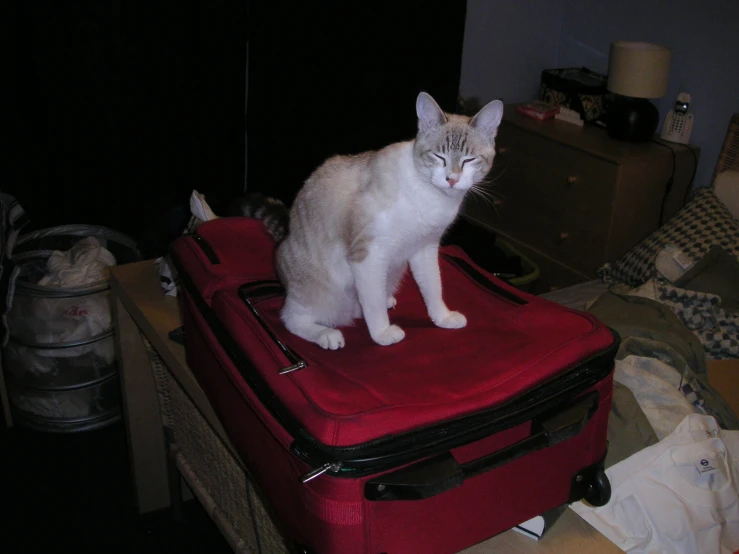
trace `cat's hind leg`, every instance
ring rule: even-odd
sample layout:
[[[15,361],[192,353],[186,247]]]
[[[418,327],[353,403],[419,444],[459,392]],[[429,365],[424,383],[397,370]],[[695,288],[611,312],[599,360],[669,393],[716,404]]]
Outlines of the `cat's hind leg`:
[[[291,299],[288,294],[282,312],[281,317],[288,331],[304,339],[317,344],[324,349],[336,350],[345,346],[345,342],[342,332],[336,329],[322,325],[316,322],[313,314],[306,308]]]

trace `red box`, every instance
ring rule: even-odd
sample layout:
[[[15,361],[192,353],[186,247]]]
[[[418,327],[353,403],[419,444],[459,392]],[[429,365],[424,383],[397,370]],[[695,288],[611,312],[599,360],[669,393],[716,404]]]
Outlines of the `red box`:
[[[529,117],[539,120],[545,120],[554,118],[554,116],[560,112],[560,107],[540,101],[534,101],[527,104],[517,106],[517,111]]]

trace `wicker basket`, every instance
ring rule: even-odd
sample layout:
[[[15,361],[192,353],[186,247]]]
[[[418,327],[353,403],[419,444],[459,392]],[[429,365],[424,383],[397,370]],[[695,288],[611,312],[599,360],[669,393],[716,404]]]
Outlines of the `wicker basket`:
[[[149,341],[142,336],[146,345],[158,392],[162,420],[168,440],[168,453],[181,474],[234,551],[239,554],[288,554],[290,550],[270,515],[261,495],[252,479],[248,476],[240,462],[236,459],[167,368]]]

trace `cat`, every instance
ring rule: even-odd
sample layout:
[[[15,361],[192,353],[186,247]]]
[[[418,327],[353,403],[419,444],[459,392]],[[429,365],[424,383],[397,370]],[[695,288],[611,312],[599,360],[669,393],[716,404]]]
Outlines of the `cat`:
[[[495,153],[495,138],[503,115],[503,104],[499,99],[488,103],[473,117],[445,113],[428,93],[421,92],[416,99],[417,133],[415,140],[395,143],[379,150],[353,155],[340,155],[329,158],[310,175],[301,188],[290,210],[287,233],[276,248],[277,275],[287,290],[281,319],[290,332],[325,349],[335,350],[345,346],[344,336],[337,327],[346,326],[363,317],[373,341],[380,345],[391,345],[402,340],[406,332],[389,320],[388,311],[396,306],[395,292],[408,268],[419,287],[430,318],[437,327],[456,329],[465,327],[467,322],[463,314],[449,309],[443,299],[438,257],[439,244],[444,232],[456,218],[466,193],[483,180],[491,169]]]
[[[250,193],[235,199],[229,203],[226,213],[227,216],[239,216],[252,218],[260,220],[264,225],[268,233],[275,242],[281,242],[287,234],[287,230],[289,219],[289,211],[285,204],[279,199],[259,193]]]

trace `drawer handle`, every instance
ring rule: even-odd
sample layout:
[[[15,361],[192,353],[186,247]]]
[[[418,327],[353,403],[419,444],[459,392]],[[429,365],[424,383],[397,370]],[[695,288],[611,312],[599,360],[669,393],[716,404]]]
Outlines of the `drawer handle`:
[[[567,183],[571,185],[576,183],[577,181],[577,176],[573,175],[568,175],[566,181],[567,179]]]
[[[558,237],[557,240],[557,244],[563,244],[569,237],[570,236],[568,232],[561,232]]]

